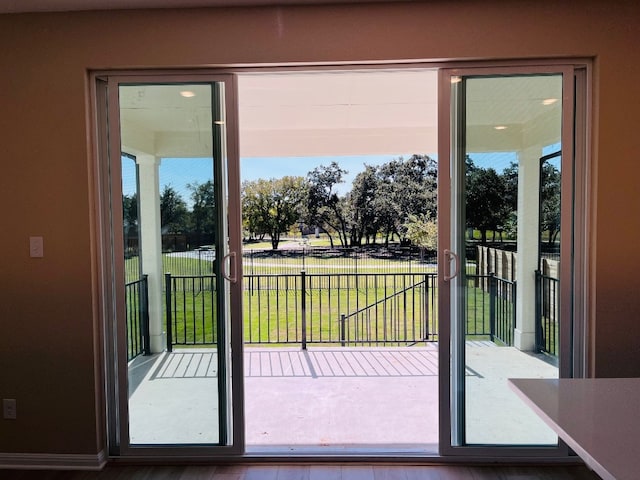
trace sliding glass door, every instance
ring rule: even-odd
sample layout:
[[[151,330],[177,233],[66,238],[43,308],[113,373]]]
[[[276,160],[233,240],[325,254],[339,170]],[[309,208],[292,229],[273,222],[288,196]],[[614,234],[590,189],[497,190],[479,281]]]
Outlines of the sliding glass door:
[[[438,314],[439,448],[442,455],[481,456],[567,455],[568,450],[509,389],[508,378],[557,378],[583,375],[584,331],[580,318],[586,317],[586,168],[584,164],[585,73],[571,66],[555,65],[544,67],[442,69],[439,73],[438,126],[438,246],[437,305],[428,309]],[[157,74],[99,76],[96,96],[108,127],[100,139],[100,154],[109,161],[100,167],[101,256],[104,290],[105,341],[109,360],[108,394],[110,455],[118,456],[173,456],[238,455],[244,454],[244,420],[240,182],[236,80],[233,75]]]
[[[117,308],[112,341],[115,366],[117,415],[113,415],[112,445],[120,455],[187,454],[228,454],[240,452],[243,446],[241,423],[242,402],[241,345],[240,267],[236,252],[240,251],[238,160],[235,127],[235,84],[231,75],[217,78],[181,78],[113,77],[109,79],[111,213],[113,234],[114,289]]]
[[[552,378],[572,376],[574,357],[572,346],[573,321],[574,243],[574,73],[571,68],[552,68],[444,70],[441,74],[441,160],[439,174],[439,266],[441,349],[441,405],[445,414],[441,421],[441,452],[448,454],[515,455],[532,453],[534,448],[546,455],[564,453],[555,434],[509,389],[507,378]]]

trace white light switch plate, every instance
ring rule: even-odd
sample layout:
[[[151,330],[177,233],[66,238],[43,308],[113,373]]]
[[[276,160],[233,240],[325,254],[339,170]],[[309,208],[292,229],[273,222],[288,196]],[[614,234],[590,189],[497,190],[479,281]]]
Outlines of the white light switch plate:
[[[12,420],[17,419],[16,400],[14,399],[3,399],[3,418]]]
[[[30,257],[35,258],[41,258],[44,256],[43,245],[43,237],[39,236],[33,236],[29,238]]]

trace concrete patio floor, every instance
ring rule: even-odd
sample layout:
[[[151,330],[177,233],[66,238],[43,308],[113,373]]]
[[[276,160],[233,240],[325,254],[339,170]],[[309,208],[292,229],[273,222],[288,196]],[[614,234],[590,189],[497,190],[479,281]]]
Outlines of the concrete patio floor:
[[[353,451],[368,449],[436,453],[438,441],[438,344],[416,347],[309,348],[306,352],[298,348],[244,348],[246,451],[255,452],[327,450],[334,451]],[[138,358],[130,366],[130,435],[132,444],[217,443],[217,370],[214,350],[181,349],[173,352]],[[471,443],[508,444],[548,444],[556,442],[556,437],[507,386],[506,378],[544,378],[557,376],[557,369],[536,356],[524,353],[510,347],[498,347],[488,342],[469,342],[467,346],[467,441]]]

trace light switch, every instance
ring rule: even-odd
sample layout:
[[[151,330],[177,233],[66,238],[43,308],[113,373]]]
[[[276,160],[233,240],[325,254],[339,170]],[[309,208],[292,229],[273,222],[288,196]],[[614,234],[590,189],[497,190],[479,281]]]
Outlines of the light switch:
[[[29,238],[30,257],[35,258],[41,258],[44,256],[43,245],[43,237],[39,236],[33,236]]]

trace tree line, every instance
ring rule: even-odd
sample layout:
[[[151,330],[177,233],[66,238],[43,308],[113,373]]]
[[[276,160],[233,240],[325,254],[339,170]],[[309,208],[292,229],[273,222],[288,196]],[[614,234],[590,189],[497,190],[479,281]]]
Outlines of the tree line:
[[[170,185],[165,185],[160,196],[160,210],[162,234],[188,235],[193,236],[199,244],[201,240],[212,243],[215,233],[215,193],[213,180],[202,183],[193,183],[186,185],[190,193],[191,207],[190,209],[183,197]],[[130,195],[123,195],[123,220],[125,236],[137,236],[138,228],[138,212],[139,208],[137,192]]]
[[[248,239],[260,239],[268,235],[274,249],[278,247],[280,234],[296,227],[303,231],[317,228],[327,235],[331,245],[352,246],[374,243],[379,237],[387,245],[394,237],[404,244],[411,243],[409,223],[414,222],[431,222],[435,224],[436,214],[437,164],[435,160],[425,155],[414,155],[407,159],[398,158],[378,166],[365,165],[364,170],[356,175],[348,192],[341,194],[336,190],[348,172],[334,162],[314,168],[304,177],[287,176],[277,179],[245,181],[242,186],[243,228]]]
[[[516,238],[517,232],[518,174],[518,164],[513,162],[499,174],[494,168],[483,168],[476,166],[469,156],[466,156],[466,180],[465,184],[466,196],[466,228],[478,230],[481,236],[481,243],[486,244],[488,233],[492,232],[494,242],[498,236],[501,242],[504,235],[512,239]],[[542,162],[540,171],[539,188],[540,221],[539,232],[547,232],[547,242],[551,244],[555,242],[560,231],[560,205],[561,175],[559,170],[550,162]]]
[[[243,236],[247,240],[262,240],[269,237],[273,249],[277,249],[283,235],[295,229],[306,233],[316,228],[326,234],[332,246],[359,246],[380,241],[386,245],[396,240],[405,245],[415,244],[428,249],[436,249],[437,225],[437,161],[428,156],[417,154],[405,159],[401,157],[376,166],[368,165],[356,175],[347,193],[339,193],[338,188],[347,173],[337,162],[316,167],[305,175],[243,181],[241,191]],[[483,243],[487,241],[487,233],[515,238],[518,182],[517,164],[513,163],[501,173],[492,168],[482,168],[466,157],[466,227],[480,232]],[[198,238],[212,238],[215,234],[215,199],[213,182],[188,184],[191,208],[173,187],[165,185],[160,197],[162,233],[194,235]],[[549,242],[554,241],[559,231],[560,173],[552,164],[544,163],[541,172],[541,228],[549,232]],[[137,195],[123,197],[125,230],[137,228],[138,218]]]

